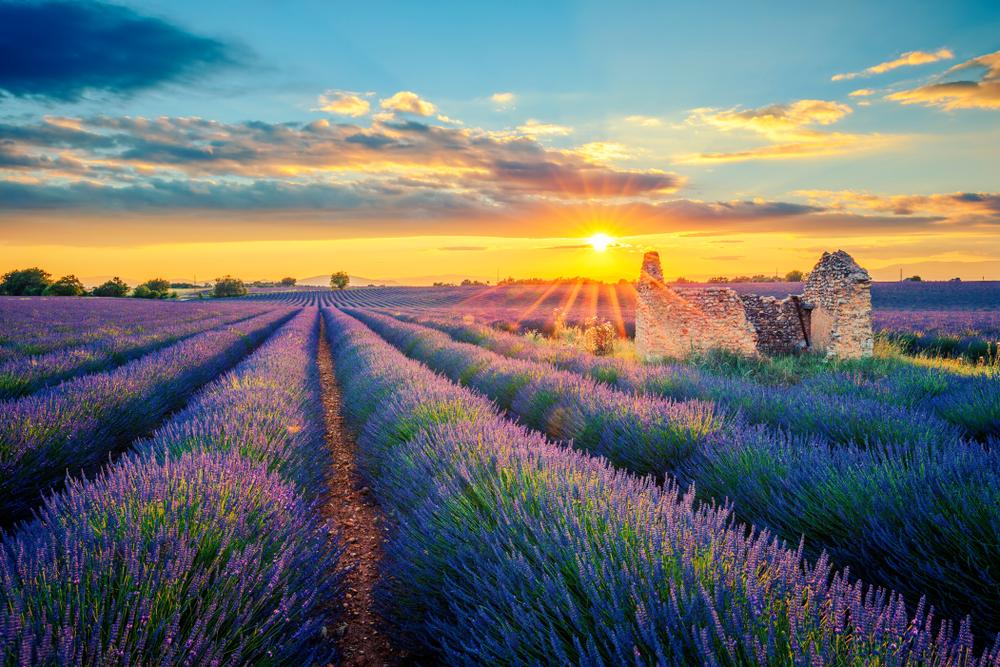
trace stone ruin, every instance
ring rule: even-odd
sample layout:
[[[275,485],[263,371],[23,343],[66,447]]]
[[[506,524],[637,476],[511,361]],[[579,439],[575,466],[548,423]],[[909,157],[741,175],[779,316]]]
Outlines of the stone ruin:
[[[646,252],[639,281],[635,315],[635,341],[637,353],[643,358],[670,357],[682,358],[692,353],[718,348],[749,355],[790,353],[808,350],[839,358],[854,358],[872,355],[873,335],[870,292],[871,278],[845,251],[832,253],[824,253],[810,274],[802,294],[779,299],[753,294],[740,294],[728,287],[690,288],[675,289],[665,284],[658,252]]]

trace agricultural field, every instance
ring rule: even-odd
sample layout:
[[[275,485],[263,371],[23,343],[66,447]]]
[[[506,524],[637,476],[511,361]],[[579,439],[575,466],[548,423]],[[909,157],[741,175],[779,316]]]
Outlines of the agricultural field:
[[[279,292],[232,300],[172,303],[114,299],[0,298],[0,518],[0,662],[7,664],[768,664],[1000,665],[1000,379],[995,359],[969,358],[968,350],[998,333],[993,302],[959,311],[921,299],[904,311],[896,294],[875,314],[884,331],[873,358],[827,362],[809,355],[755,359],[715,353],[686,361],[639,362],[628,338],[630,284],[499,288],[381,288]],[[590,350],[586,318],[611,314],[607,355]],[[931,338],[975,341],[964,348],[917,345]],[[558,302],[571,316],[532,328]]]

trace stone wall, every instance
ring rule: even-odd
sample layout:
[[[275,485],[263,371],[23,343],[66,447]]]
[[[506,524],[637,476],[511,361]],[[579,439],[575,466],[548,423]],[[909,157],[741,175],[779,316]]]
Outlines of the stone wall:
[[[801,304],[795,296],[779,300],[774,297],[749,294],[742,294],[741,299],[748,319],[757,332],[757,347],[760,352],[771,355],[795,353],[804,350],[807,344],[806,335],[810,329],[810,308],[805,304]]]
[[[659,256],[657,252],[649,252],[645,255],[639,281],[635,316],[636,326],[635,342],[637,352],[641,358],[667,357],[684,357],[693,352],[721,348],[748,354],[756,354],[757,348],[755,330],[747,319],[740,298],[735,291],[724,288],[690,291],[682,296],[664,283]]]
[[[870,276],[844,251],[823,254],[807,281],[803,295],[784,299],[750,294],[741,295],[728,288],[674,289],[665,284],[658,252],[645,253],[639,284],[635,316],[635,341],[637,353],[643,358],[664,357],[685,357],[691,353],[719,348],[750,355],[791,353],[807,349],[842,358],[870,356],[873,350],[870,286]]]
[[[807,280],[804,290],[803,299],[814,307],[811,316],[811,338],[812,348],[831,357],[852,358],[871,356],[873,349],[873,334],[871,308],[871,277],[845,251],[839,251],[832,253],[824,253]]]

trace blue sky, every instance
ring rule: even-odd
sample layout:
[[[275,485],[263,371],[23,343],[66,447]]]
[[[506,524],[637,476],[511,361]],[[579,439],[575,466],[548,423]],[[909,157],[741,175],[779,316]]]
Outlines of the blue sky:
[[[876,264],[936,262],[974,272],[998,262],[1000,131],[1000,5],[993,3],[620,3],[549,2],[465,3],[228,2],[46,3],[3,0],[0,8],[38,8],[44,25],[78,26],[72,40],[92,40],[94,72],[60,71],[57,52],[50,71],[36,73],[16,26],[0,31],[0,52],[15,55],[0,73],[0,142],[6,141],[9,167],[0,160],[0,229],[10,233],[2,259],[20,253],[63,263],[73,247],[100,245],[89,231],[96,217],[116,231],[112,245],[149,246],[149,229],[210,226],[210,240],[281,241],[452,236],[530,240],[572,237],[606,223],[611,233],[635,239],[616,248],[679,243],[682,237],[731,235],[749,248],[742,257],[773,266],[775,242],[800,257],[847,235]],[[142,38],[134,53],[103,28],[117,21]],[[690,273],[715,273],[721,264],[707,259],[690,264]],[[54,138],[52,122],[76,126],[77,138]],[[48,244],[54,229],[66,234],[63,251]],[[68,6],[87,13],[88,21],[65,19]],[[156,131],[132,120],[167,118]],[[449,258],[461,273],[479,261]],[[322,148],[312,123],[328,123]],[[194,129],[179,118],[218,124]],[[559,221],[587,218],[560,231]],[[194,145],[211,156],[179,151]],[[494,240],[480,245],[500,253]],[[298,165],[296,155],[316,153]]]

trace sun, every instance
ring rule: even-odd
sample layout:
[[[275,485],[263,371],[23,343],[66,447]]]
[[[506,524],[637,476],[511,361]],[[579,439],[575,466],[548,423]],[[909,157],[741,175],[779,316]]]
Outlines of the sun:
[[[614,240],[606,234],[602,233],[594,233],[588,240],[596,252],[605,252],[608,246],[613,244]]]

